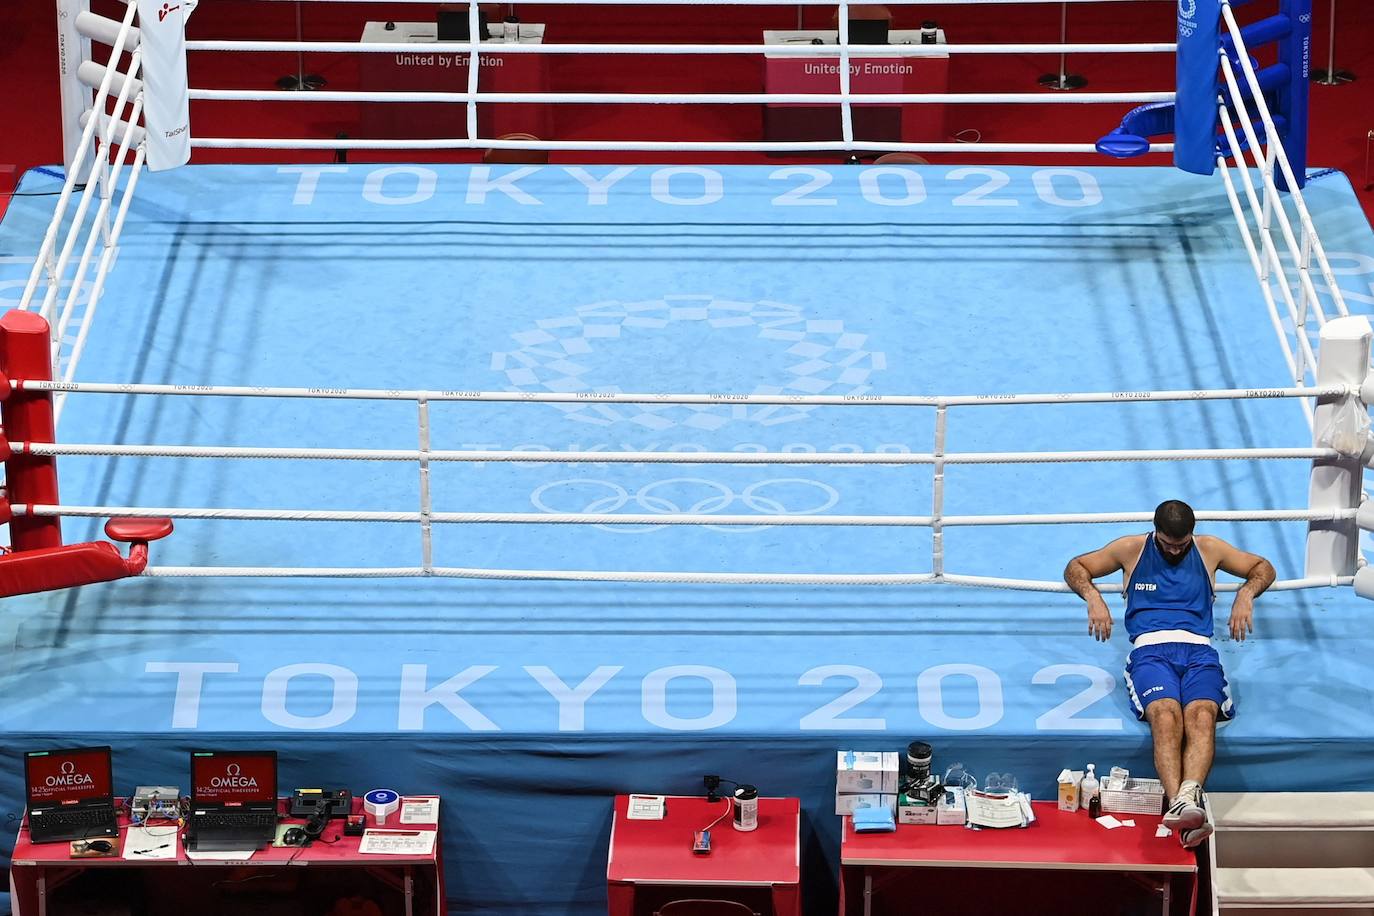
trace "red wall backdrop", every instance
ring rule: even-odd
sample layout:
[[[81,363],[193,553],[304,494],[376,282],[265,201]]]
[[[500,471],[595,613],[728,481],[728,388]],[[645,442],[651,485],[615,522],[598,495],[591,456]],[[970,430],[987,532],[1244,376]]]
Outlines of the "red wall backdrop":
[[[50,0],[18,0],[0,9],[0,61],[11,85],[4,98],[7,129],[0,140],[0,192],[8,192],[23,169],[60,160],[54,3]],[[523,21],[548,23],[553,41],[757,41],[761,29],[796,27],[797,7],[543,6],[520,5]],[[1312,87],[1310,165],[1344,170],[1356,186],[1367,214],[1374,215],[1374,192],[1365,189],[1367,135],[1374,130],[1374,2],[1342,0],[1337,9],[1337,64],[1361,77],[1350,85]],[[553,89],[575,91],[762,91],[762,64],[754,57],[603,56],[553,57],[550,76]],[[577,105],[557,108],[556,133],[560,139],[758,139],[763,122],[758,106]],[[1128,105],[951,105],[947,122],[950,135],[984,141],[1092,141],[1111,128]],[[194,102],[193,131],[200,136],[359,136],[357,104],[290,102]],[[935,4],[893,8],[897,28],[917,27],[922,19],[935,19],[954,42],[1058,41],[1060,4],[1036,3],[1016,6]],[[1171,41],[1174,5],[1167,0],[1069,6],[1070,41]],[[296,30],[296,4],[282,0],[203,0],[189,27],[192,38],[293,38]],[[1056,55],[962,56],[951,60],[951,91],[1042,92],[1035,78],[1058,67]],[[1168,90],[1173,86],[1172,60],[1168,55],[1070,56],[1067,69],[1089,78],[1088,91]],[[433,19],[435,4],[301,3],[305,38],[356,42],[366,21],[390,18]],[[297,70],[295,55],[193,54],[190,81],[199,87],[274,89],[277,77]],[[359,89],[357,55],[314,53],[305,56],[305,70],[325,76],[329,89]],[[554,154],[553,161],[769,161],[756,154],[593,154]],[[333,157],[329,152],[197,150],[196,162],[324,161]],[[1035,161],[1112,163],[1103,157],[1040,157],[987,155],[971,143],[966,153],[929,156],[935,162]],[[1315,0],[1313,67],[1326,66],[1330,4]],[[472,161],[475,153],[350,153],[350,162],[392,159]],[[834,12],[816,6],[804,9],[807,27],[828,27]],[[96,0],[96,8],[113,15],[123,4]],[[492,6],[493,17],[505,13],[505,6]]]

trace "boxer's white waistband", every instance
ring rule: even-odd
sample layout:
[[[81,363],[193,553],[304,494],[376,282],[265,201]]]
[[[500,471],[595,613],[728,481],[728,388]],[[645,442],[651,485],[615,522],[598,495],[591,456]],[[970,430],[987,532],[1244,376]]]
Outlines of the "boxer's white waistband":
[[[1138,647],[1171,643],[1185,643],[1198,645],[1211,646],[1211,641],[1208,637],[1187,631],[1176,629],[1149,632],[1142,634],[1133,641],[1133,647]]]

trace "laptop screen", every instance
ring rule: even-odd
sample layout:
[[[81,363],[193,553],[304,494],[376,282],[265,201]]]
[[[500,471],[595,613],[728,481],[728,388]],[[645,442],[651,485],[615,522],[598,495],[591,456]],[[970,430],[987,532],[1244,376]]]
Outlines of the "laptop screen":
[[[85,748],[27,752],[25,756],[27,790],[29,806],[42,808],[78,805],[84,802],[113,801],[111,751],[109,747]]]
[[[198,751],[191,754],[191,775],[192,801],[194,805],[248,806],[275,805],[277,796],[276,751],[234,752],[218,752]]]
[[[885,45],[889,43],[889,21],[885,19],[851,19],[849,21],[849,39],[851,44],[874,45]]]

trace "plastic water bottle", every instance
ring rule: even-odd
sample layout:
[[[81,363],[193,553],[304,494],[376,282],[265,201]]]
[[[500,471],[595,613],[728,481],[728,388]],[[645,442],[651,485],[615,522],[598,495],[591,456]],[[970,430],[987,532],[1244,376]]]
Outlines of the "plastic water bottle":
[[[1087,770],[1081,785],[1080,803],[1082,807],[1091,809],[1090,805],[1095,799],[1100,806],[1100,785],[1095,773],[1095,764],[1088,763]]]

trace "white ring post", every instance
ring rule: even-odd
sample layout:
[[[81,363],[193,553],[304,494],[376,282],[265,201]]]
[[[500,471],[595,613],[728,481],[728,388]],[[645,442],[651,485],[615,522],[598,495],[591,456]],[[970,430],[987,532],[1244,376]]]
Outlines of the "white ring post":
[[[1317,367],[1318,384],[1344,384],[1358,390],[1369,373],[1372,330],[1368,319],[1362,316],[1349,316],[1330,320],[1322,327]],[[1309,523],[1305,576],[1349,576],[1355,574],[1358,556],[1358,526],[1352,518],[1339,521]],[[1357,509],[1361,501],[1363,464],[1357,447],[1352,457],[1314,459],[1310,478],[1309,509]],[[1348,394],[1341,397],[1320,397],[1314,413],[1314,441],[1331,440],[1341,431],[1332,429],[1339,408],[1356,395]],[[1357,398],[1361,410],[1367,409]]]
[[[57,0],[57,17],[64,165],[70,173],[85,132],[79,118],[92,106],[92,91],[77,76],[81,63],[91,58],[90,41],[76,29],[76,17],[83,12],[89,13],[89,0]],[[78,166],[77,183],[85,183],[89,174],[90,164],[88,160]]]

